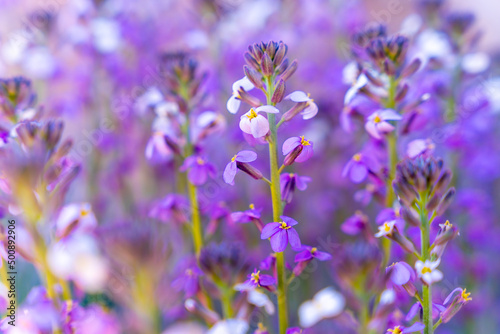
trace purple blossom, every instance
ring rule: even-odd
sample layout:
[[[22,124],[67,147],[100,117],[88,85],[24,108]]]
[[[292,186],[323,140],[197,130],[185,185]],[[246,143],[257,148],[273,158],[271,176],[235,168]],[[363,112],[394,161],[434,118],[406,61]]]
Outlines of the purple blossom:
[[[387,121],[401,120],[402,116],[395,111],[391,109],[386,109],[379,111],[375,112],[369,116],[365,125],[365,129],[370,135],[376,139],[382,139],[383,135],[391,132],[396,128]]]
[[[162,199],[155,202],[149,212],[148,216],[166,223],[173,221],[179,223],[184,223],[188,221],[188,217],[186,216],[186,212],[189,211],[189,202],[185,196],[177,194],[168,194]]]
[[[261,233],[261,238],[262,240],[270,238],[271,246],[274,252],[283,252],[286,248],[289,242],[292,248],[296,249],[301,247],[301,243],[297,232],[292,226],[298,225],[297,221],[296,221],[289,217],[281,216],[282,221],[269,223],[265,225]]]
[[[172,283],[173,288],[179,291],[184,291],[186,298],[192,297],[198,292],[200,288],[199,281],[199,277],[204,275],[201,269],[196,266],[190,266],[181,272],[181,273]]]
[[[285,173],[280,176],[280,183],[282,200],[288,203],[292,202],[293,194],[296,188],[301,191],[305,191],[307,187],[307,183],[311,181],[311,178],[306,176],[300,176],[295,173]]]
[[[276,284],[275,278],[269,275],[261,274],[260,270],[254,269],[253,273],[248,276],[249,279],[243,283],[236,286],[235,289],[239,291],[243,291],[252,290],[258,287],[263,287],[269,289],[272,285]]]
[[[237,113],[240,107],[241,103],[241,97],[240,97],[238,92],[240,88],[241,88],[246,91],[250,91],[251,90],[255,87],[249,79],[246,76],[241,79],[233,83],[232,88],[232,94],[228,101],[226,106],[229,112],[233,114]]]
[[[319,260],[320,261],[324,261],[329,260],[333,257],[328,253],[319,251],[316,247],[314,247],[303,245],[301,248],[302,251],[295,256],[295,262],[303,262],[311,260],[314,258]]]
[[[164,133],[160,132],[154,132],[148,142],[146,146],[145,153],[146,158],[151,162],[156,164],[159,163],[163,163],[171,161],[174,155],[174,152],[167,142],[167,137]]]
[[[417,139],[408,143],[407,149],[407,153],[408,157],[413,158],[414,158],[420,155],[431,155],[433,152],[435,148],[435,144],[429,139]]]
[[[354,215],[348,218],[340,227],[343,232],[349,235],[356,235],[363,231],[367,228],[368,221],[368,217],[360,211],[356,211]]]
[[[292,327],[294,328],[289,328],[286,330],[286,334],[302,334],[303,330],[299,327]]]
[[[199,186],[204,184],[209,176],[214,178],[216,174],[215,166],[203,158],[199,156],[191,156],[186,158],[183,164],[180,168],[180,171],[188,171],[188,180],[194,185]]]
[[[357,153],[351,158],[345,166],[342,173],[343,177],[349,176],[352,182],[357,183],[363,182],[371,171],[373,173],[377,173],[380,167],[377,162],[365,153]]]
[[[306,105],[301,114],[304,120],[307,120],[313,118],[318,112],[318,108],[313,99],[310,98],[310,94],[307,94],[301,91],[294,91],[286,97],[284,98],[294,102],[301,103],[305,103]]]
[[[425,328],[425,325],[421,323],[417,322],[418,323],[415,323],[409,327],[399,326],[395,326],[394,328],[390,329],[387,330],[387,333],[398,334],[402,334],[420,332]]]
[[[255,152],[247,150],[243,150],[234,155],[231,160],[226,166],[223,175],[224,181],[229,184],[234,185],[234,178],[236,174],[237,170],[237,162],[244,163],[251,162],[257,160],[257,155]]]
[[[282,151],[283,155],[287,156],[287,155],[291,156],[293,153],[298,151],[298,155],[295,155],[293,161],[300,162],[304,162],[311,158],[314,152],[313,149],[313,142],[305,139],[303,135],[299,137],[292,137],[286,140],[283,144]]]
[[[234,222],[241,223],[248,223],[256,219],[260,219],[261,218],[261,214],[262,208],[256,209],[253,204],[250,204],[249,209],[245,211],[235,212],[231,213],[231,218]]]
[[[276,107],[268,105],[264,105],[255,109],[251,109],[245,114],[241,116],[239,125],[241,130],[246,133],[251,135],[255,138],[259,138],[265,136],[269,131],[269,123],[266,117],[259,114],[259,112],[275,113],[279,113],[279,111]]]
[[[386,273],[390,272],[390,279],[392,283],[398,286],[404,285],[411,281],[414,281],[416,277],[415,272],[411,266],[402,260],[401,262],[397,262],[386,268]]]

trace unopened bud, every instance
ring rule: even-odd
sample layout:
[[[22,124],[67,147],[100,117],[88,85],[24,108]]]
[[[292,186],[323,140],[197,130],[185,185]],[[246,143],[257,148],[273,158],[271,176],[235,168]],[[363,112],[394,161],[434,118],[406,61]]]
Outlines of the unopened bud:
[[[262,78],[259,73],[253,70],[247,66],[245,65],[243,68],[245,75],[252,83],[254,86],[260,89],[264,87],[263,86]]]
[[[249,175],[253,178],[257,180],[262,179],[263,177],[262,173],[259,170],[252,166],[246,163],[237,161],[237,168],[241,170]]]
[[[283,117],[284,121],[289,121],[306,108],[307,104],[306,102],[302,102],[295,104],[293,107],[283,114],[282,119]]]
[[[280,42],[278,48],[274,57],[273,62],[275,67],[278,67],[284,59],[286,55],[287,51],[287,45],[282,42]]]
[[[262,74],[265,76],[269,76],[273,74],[274,69],[273,68],[273,63],[271,59],[267,53],[265,53],[262,58],[261,65]]]
[[[283,164],[286,166],[292,165],[295,161],[298,156],[299,156],[303,149],[303,147],[304,146],[300,145],[296,147],[285,157],[284,162]]]
[[[296,60],[294,60],[290,65],[283,73],[281,76],[281,79],[285,81],[287,80],[294,74],[298,67],[298,61]]]
[[[450,205],[453,200],[454,196],[456,192],[455,188],[450,188],[442,198],[436,210],[436,214],[439,215],[445,214],[444,213]]]
[[[282,101],[284,97],[285,91],[285,81],[281,79],[280,80],[277,86],[276,87],[271,100],[272,103],[276,104]]]
[[[408,66],[406,66],[402,72],[400,77],[402,78],[406,78],[411,76],[412,75],[417,72],[420,67],[422,63],[422,62],[419,58],[415,58]]]

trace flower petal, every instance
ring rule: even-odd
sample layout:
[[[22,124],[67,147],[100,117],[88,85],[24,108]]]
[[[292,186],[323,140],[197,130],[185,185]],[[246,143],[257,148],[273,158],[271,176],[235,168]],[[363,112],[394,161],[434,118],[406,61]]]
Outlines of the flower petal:
[[[244,150],[237,153],[237,156],[235,160],[239,162],[251,162],[256,160],[257,158],[257,153],[256,153],[253,151],[248,150]]]
[[[402,116],[392,109],[387,109],[380,111],[380,113],[379,114],[382,120],[401,120],[402,118]]]
[[[381,139],[381,137],[376,126],[374,122],[370,120],[368,120],[365,124],[365,130],[373,137],[377,139]],[[240,126],[241,128],[241,125]]]
[[[332,255],[328,253],[319,251],[317,251],[314,253],[314,257],[319,260],[322,261],[326,261],[331,259],[332,257]]]
[[[273,235],[277,233],[280,229],[281,228],[279,228],[281,224],[277,222],[274,222],[266,224],[262,230],[261,234],[261,238],[262,240],[270,238]]]
[[[242,131],[248,134],[250,134],[252,133],[251,126],[251,122],[249,118],[245,115],[241,116],[239,126]]]
[[[234,185],[234,180],[237,170],[237,166],[235,161],[230,161],[226,166],[223,174],[223,178],[226,184]]]
[[[265,136],[269,131],[269,125],[268,121],[264,116],[260,115],[257,116],[257,117],[252,120],[251,120],[250,124],[251,130],[251,134],[252,134],[254,138],[259,138]]]
[[[288,235],[286,231],[287,230],[281,230],[281,229],[270,238],[271,246],[274,252],[282,252],[286,249],[288,242]]]
[[[288,240],[290,244],[293,249],[296,249],[301,247],[301,242],[297,231],[293,228],[287,230],[288,238]]]
[[[269,275],[260,275],[260,277],[259,282],[261,286],[269,286],[275,284],[276,282],[275,278]]]
[[[227,109],[231,114],[235,114],[237,113],[239,109],[241,104],[241,100],[239,99],[234,95],[232,95],[228,100],[226,105]]]
[[[245,76],[243,78],[238,80],[233,83],[232,88],[233,93],[235,93],[241,88],[242,88],[246,91],[252,90],[255,87],[251,81]]]
[[[303,150],[301,152],[297,157],[295,160],[295,162],[300,162],[298,163],[304,162],[311,158],[312,157],[314,153],[313,148],[313,144],[314,143],[310,142],[311,145],[305,146],[303,146]]]
[[[262,112],[271,113],[275,114],[280,112],[279,111],[276,107],[269,105],[263,105],[265,106],[261,106],[255,109],[256,112]]]
[[[310,99],[310,98],[305,92],[301,91],[294,91],[284,98],[295,102],[306,102],[312,99]]]
[[[312,259],[313,257],[310,251],[311,250],[306,250],[301,252],[297,254],[296,255],[294,261],[297,262],[302,262],[307,261]]]
[[[288,226],[294,226],[298,224],[299,223],[295,220],[287,216],[280,216],[281,219],[286,223],[287,223]]]
[[[364,164],[354,162],[351,166],[350,172],[349,174],[351,181],[355,183],[359,183],[363,181],[367,176],[368,174],[368,170]]]
[[[287,155],[288,154],[294,149],[298,146],[299,146],[301,141],[300,137],[293,137],[289,138],[283,143],[282,150],[283,155]]]
[[[313,102],[309,102],[307,107],[301,112],[301,114],[304,120],[307,120],[312,118],[317,115],[318,111],[318,106]]]

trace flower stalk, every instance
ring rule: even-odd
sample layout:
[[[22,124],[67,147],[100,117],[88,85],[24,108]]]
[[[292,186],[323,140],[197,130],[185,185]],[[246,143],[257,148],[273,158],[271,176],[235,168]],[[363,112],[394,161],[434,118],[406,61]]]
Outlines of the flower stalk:
[[[428,201],[426,194],[420,194],[421,199],[418,203],[417,207],[419,212],[421,223],[421,255],[422,261],[431,260],[430,255],[430,226],[428,218],[428,213],[426,207]],[[425,326],[424,330],[424,334],[432,334],[434,331],[433,327],[432,308],[432,296],[431,285],[423,284],[422,299],[423,321]]]

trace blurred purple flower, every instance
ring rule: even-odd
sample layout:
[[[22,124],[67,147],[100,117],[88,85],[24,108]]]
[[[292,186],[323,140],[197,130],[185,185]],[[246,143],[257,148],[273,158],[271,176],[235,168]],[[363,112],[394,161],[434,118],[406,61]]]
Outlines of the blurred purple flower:
[[[420,155],[431,155],[433,152],[435,148],[435,144],[429,139],[423,140],[425,139],[417,139],[408,143],[407,149],[407,153],[408,157],[413,158],[414,158]]]
[[[261,233],[261,238],[262,240],[270,238],[271,246],[274,252],[280,252],[284,251],[289,242],[292,248],[296,249],[301,247],[301,243],[297,232],[292,226],[298,225],[297,221],[296,221],[289,217],[281,216],[282,221],[269,223],[265,225]]]
[[[262,209],[256,209],[254,205],[250,203],[249,210],[239,212],[235,212],[231,213],[231,218],[234,222],[241,223],[248,223],[255,219],[260,219],[261,217],[261,213]]]
[[[351,158],[345,166],[342,173],[342,177],[349,176],[352,182],[357,183],[364,181],[370,172],[377,173],[380,167],[377,162],[368,155],[364,153],[357,153]]]
[[[254,269],[254,272],[248,276],[249,279],[243,283],[235,286],[235,290],[242,291],[252,290],[258,287],[262,287],[270,289],[269,287],[275,284],[276,282],[275,278],[269,275],[264,275],[260,273],[260,270]]]
[[[340,227],[343,232],[349,235],[356,235],[358,234],[367,228],[368,221],[368,217],[360,211],[356,211],[354,215],[348,218]]]
[[[318,261],[323,261],[330,260],[332,257],[329,253],[318,251],[316,247],[306,246],[308,245],[303,245],[301,248],[302,251],[295,256],[295,262],[303,262],[308,261],[314,258],[320,260]]]
[[[188,180],[194,185],[199,186],[204,184],[207,180],[208,176],[214,178],[216,174],[216,170],[214,165],[210,163],[203,158],[199,156],[191,156],[186,158],[183,164],[180,168],[180,171],[188,171]]]
[[[201,269],[196,266],[190,266],[181,272],[181,274],[171,283],[172,287],[178,291],[184,291],[186,298],[192,297],[198,292],[200,288],[199,281],[199,277],[204,275]]]
[[[284,98],[287,99],[297,103],[306,103],[306,105],[301,114],[304,120],[307,120],[313,118],[318,112],[318,108],[313,99],[310,98],[310,94],[307,94],[301,91],[295,91],[293,92]]]
[[[149,212],[148,216],[166,223],[173,221],[179,223],[184,223],[188,221],[186,213],[189,209],[189,201],[185,196],[177,194],[168,194],[162,199],[155,202]]]
[[[365,124],[365,128],[368,133],[373,137],[377,139],[382,139],[383,135],[391,132],[396,128],[387,121],[396,120],[401,120],[402,116],[395,111],[391,109],[386,109],[379,111],[375,112],[369,116]]]
[[[304,140],[304,135],[299,137],[292,137],[286,140],[283,144],[282,151],[283,155],[288,156],[284,159],[286,160],[289,156],[294,155],[292,162],[296,161],[297,162],[304,162],[311,158],[314,152],[313,149],[313,142],[308,140]]]
[[[282,200],[287,203],[291,203],[295,189],[296,188],[303,192],[307,187],[307,183],[311,181],[311,178],[306,176],[300,176],[295,173],[285,173],[280,176],[280,183]]]
[[[425,325],[419,322],[415,323],[409,327],[399,326],[397,326],[392,329],[388,329],[386,333],[399,334],[404,334],[408,333],[421,332],[425,327]]]

